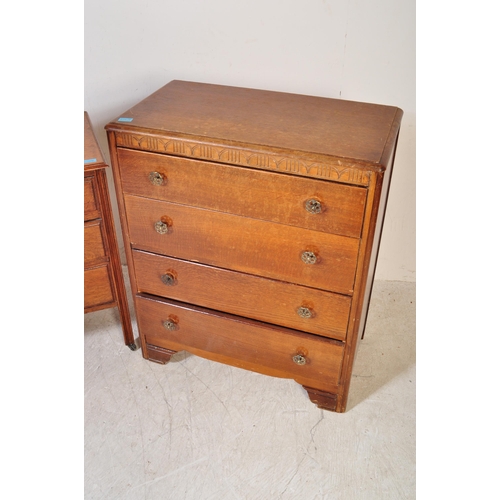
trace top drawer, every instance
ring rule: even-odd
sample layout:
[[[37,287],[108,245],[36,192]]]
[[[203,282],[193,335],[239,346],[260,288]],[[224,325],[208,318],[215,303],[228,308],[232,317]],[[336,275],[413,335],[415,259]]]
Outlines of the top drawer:
[[[243,167],[238,167],[119,148],[118,155],[122,180],[122,189],[126,193],[244,216],[356,238],[360,238],[366,197],[366,189],[329,182],[270,172],[265,172]]]
[[[100,209],[99,205],[98,198],[96,191],[97,186],[96,185],[97,181],[94,175],[85,175],[84,180],[84,221],[92,220],[100,217]]]

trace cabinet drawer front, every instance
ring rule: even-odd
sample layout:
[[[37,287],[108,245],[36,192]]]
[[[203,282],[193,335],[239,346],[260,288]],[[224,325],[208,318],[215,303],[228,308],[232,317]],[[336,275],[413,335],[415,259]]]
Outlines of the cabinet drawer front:
[[[216,212],[138,197],[125,196],[130,242],[135,248],[252,274],[346,294],[352,294],[359,240],[340,236]],[[159,234],[155,229],[155,224],[162,221],[168,226],[167,234]],[[313,256],[309,264],[304,262],[307,256]]]
[[[310,288],[213,267],[152,254],[140,251],[133,251],[133,259],[138,291],[186,302],[221,311],[341,340],[345,339],[350,308],[351,299],[345,296]]]
[[[323,390],[335,391],[338,386],[343,350],[343,346],[335,341],[280,328],[250,320],[246,320],[196,307],[190,307],[171,301],[149,299],[138,297],[136,302],[138,323],[147,344],[158,346],[175,351],[186,350],[196,355],[269,375],[294,379],[301,384]],[[298,364],[292,359],[298,355],[304,357],[305,364]],[[170,330],[165,327],[165,322],[169,322],[174,329]]]
[[[317,180],[207,162],[119,148],[118,153],[122,179],[122,189],[126,193],[188,205],[337,234],[354,237],[360,237],[366,198],[366,189]],[[152,172],[160,174],[153,182],[149,179]]]
[[[106,253],[102,231],[103,230],[102,223],[102,219],[84,223],[84,262],[85,266],[101,261],[106,260]]]
[[[100,217],[100,210],[97,193],[96,192],[96,180],[95,176],[92,175],[84,177],[84,220],[86,221],[94,219]]]
[[[109,273],[109,266],[106,265],[84,271],[84,308],[91,308],[113,303],[114,299],[110,276]]]

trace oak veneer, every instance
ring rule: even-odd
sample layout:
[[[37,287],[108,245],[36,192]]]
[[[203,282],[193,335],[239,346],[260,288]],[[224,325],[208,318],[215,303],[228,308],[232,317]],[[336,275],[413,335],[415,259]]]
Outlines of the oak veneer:
[[[236,318],[222,313],[163,299],[154,299],[139,297],[136,302],[140,327],[145,333],[145,343],[178,351],[185,349],[213,360],[220,361],[242,368],[276,376],[293,378],[303,385],[313,385],[322,391],[333,392],[338,388],[343,348],[340,342],[241,318]],[[290,361],[297,355],[303,356],[306,361],[302,366]],[[165,321],[171,320],[176,327],[168,331],[164,326]],[[235,328],[239,335],[235,338]]]
[[[359,244],[359,240],[255,219],[239,217],[234,215],[138,197],[125,195],[125,204],[129,218],[129,235],[132,245],[145,250],[222,267],[346,294],[352,294]],[[311,250],[317,257],[315,265],[304,265],[301,255]],[[168,227],[167,234],[160,234],[153,230],[157,221],[163,221]]]
[[[159,296],[167,295],[178,301],[194,303],[212,309],[220,309],[235,315],[259,320],[340,340],[345,340],[351,303],[351,297],[307,287],[206,265],[167,257],[142,251],[133,250],[138,292]],[[306,307],[312,312],[310,317],[301,317],[297,312],[300,307]],[[214,294],[210,283],[217,283],[217,294]]]
[[[311,400],[323,409],[345,412],[354,356],[364,329],[402,113],[397,107],[180,81],[173,81],[125,112],[106,126],[144,358],[165,364],[176,351],[184,350],[217,361],[273,376],[292,378],[305,387]]]
[[[118,158],[123,170],[122,185],[124,193],[184,204],[187,198],[192,206],[203,208],[340,235],[359,238],[361,231],[365,207],[366,189],[318,180],[304,179],[246,168],[234,168],[230,166],[125,149],[118,149]],[[303,208],[306,199],[320,199],[322,206],[322,216],[318,217]],[[142,182],[151,170],[151,164],[155,165],[156,170],[164,179],[160,185]]]

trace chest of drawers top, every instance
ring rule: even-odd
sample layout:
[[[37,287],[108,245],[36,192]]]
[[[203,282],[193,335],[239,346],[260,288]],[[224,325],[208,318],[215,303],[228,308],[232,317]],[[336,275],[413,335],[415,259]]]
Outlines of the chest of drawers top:
[[[106,128],[116,133],[117,146],[202,159],[366,186],[369,182],[363,168],[384,170],[388,165],[403,112],[396,107],[319,97],[174,80],[109,123]]]
[[[95,137],[89,117],[87,112],[84,112],[84,171],[107,167],[100,148]]]

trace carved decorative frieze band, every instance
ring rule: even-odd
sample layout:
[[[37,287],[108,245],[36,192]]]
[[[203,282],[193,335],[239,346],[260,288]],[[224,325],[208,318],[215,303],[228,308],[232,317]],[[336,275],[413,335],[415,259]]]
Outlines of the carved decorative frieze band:
[[[198,159],[252,167],[267,170],[288,173],[297,175],[324,179],[351,184],[367,186],[370,180],[370,172],[338,159],[337,164],[311,161],[295,157],[268,152],[257,152],[234,147],[200,143],[176,138],[162,138],[155,136],[116,132],[116,141],[118,146],[126,147],[154,152],[166,153]]]

